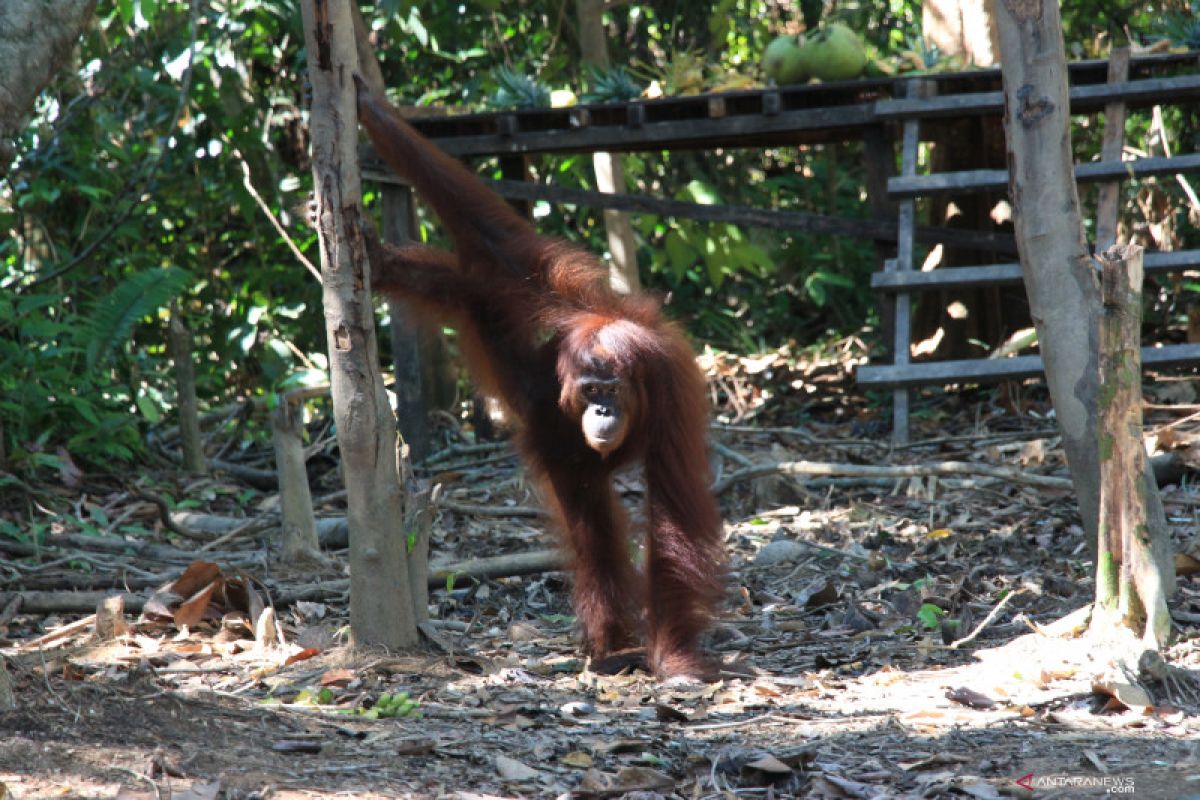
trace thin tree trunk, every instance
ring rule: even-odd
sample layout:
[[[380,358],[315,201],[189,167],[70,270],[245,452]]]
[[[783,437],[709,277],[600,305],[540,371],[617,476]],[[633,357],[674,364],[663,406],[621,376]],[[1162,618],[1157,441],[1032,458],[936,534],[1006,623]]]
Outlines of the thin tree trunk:
[[[360,196],[361,190],[357,153],[357,104],[353,78],[358,66],[350,4],[331,0],[301,0],[313,100],[310,117],[315,192],[317,204],[333,407],[347,491],[351,580],[351,630],[355,644],[404,648],[416,644],[418,637],[406,564],[405,539],[394,534],[394,521],[403,519],[403,498],[397,470],[396,429],[379,371]]]
[[[1058,5],[1054,0],[1000,0],[995,5],[1005,100],[1005,121],[1009,169],[1009,193],[1014,206],[1015,233],[1032,316],[1037,329],[1045,371],[1085,528],[1095,542],[1099,489],[1096,421],[1099,286],[1085,243],[1070,142],[1067,72]]]
[[[1140,334],[1142,313],[1143,256],[1141,246],[1112,247],[1103,257],[1100,380],[1104,390],[1099,397],[1100,437],[1100,501],[1096,590],[1096,604],[1102,609],[1115,610],[1128,627],[1141,632],[1145,645],[1161,652],[1170,633],[1170,620],[1164,590],[1167,577],[1160,572],[1155,554],[1166,548],[1165,531],[1154,531],[1147,523],[1146,483],[1139,478],[1146,472],[1146,456],[1142,438],[1142,412]]]
[[[607,208],[603,213],[612,263],[610,267],[610,284],[618,291],[626,293],[639,291],[641,287],[637,264],[637,244],[629,214]],[[583,64],[606,70],[610,64],[607,46],[607,37],[603,22],[604,0],[576,0],[576,6]],[[593,153],[593,164],[598,191],[604,193],[622,193],[626,192],[623,163],[618,155],[602,152]]]
[[[206,475],[208,470],[203,448],[197,398],[191,334],[177,312],[173,312],[168,327],[168,343],[175,370],[183,468],[193,475]]]
[[[319,557],[320,549],[306,467],[302,437],[302,411],[298,404],[291,403],[285,395],[280,395],[276,406],[271,413],[272,438],[274,447],[280,497],[281,535],[280,559],[285,563],[296,564]]]

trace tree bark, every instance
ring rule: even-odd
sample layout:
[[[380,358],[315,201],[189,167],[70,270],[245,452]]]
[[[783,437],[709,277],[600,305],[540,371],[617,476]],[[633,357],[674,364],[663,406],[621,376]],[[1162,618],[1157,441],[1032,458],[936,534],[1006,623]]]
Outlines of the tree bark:
[[[37,97],[68,59],[76,42],[91,18],[96,0],[3,0],[0,4],[0,177],[4,177],[12,157],[11,140],[23,127]]]
[[[202,443],[190,331],[175,310],[172,314],[169,324],[168,337],[170,351],[175,367],[181,448],[184,469],[194,475],[205,475],[208,471]]]
[[[1009,194],[1014,206],[1015,230],[1029,304],[1038,335],[1045,371],[1084,523],[1091,541],[1095,541],[1099,491],[1096,408],[1099,376],[1097,362],[1098,343],[1099,287],[1084,237],[1070,142],[1067,73],[1058,6],[1055,0],[1000,0],[995,6],[1002,64],[1009,171]]]
[[[277,404],[270,415],[280,498],[281,540],[280,559],[285,563],[294,564],[319,558],[320,549],[306,467],[302,437],[302,411],[298,404],[291,403],[285,395],[278,395]]]
[[[1142,438],[1141,342],[1143,259],[1141,246],[1113,247],[1101,257],[1103,309],[1101,324],[1100,384],[1104,388],[1099,398],[1100,436],[1100,499],[1096,593],[1097,607],[1116,612],[1128,627],[1141,633],[1146,646],[1161,652],[1167,641],[1171,627],[1164,587],[1174,576],[1161,573],[1156,555],[1168,547],[1164,530],[1154,531],[1148,523],[1145,480],[1146,456]]]
[[[606,208],[603,213],[611,259],[610,270],[610,283],[618,292],[627,293],[639,291],[641,287],[637,263],[637,242],[628,213]],[[610,66],[605,29],[603,23],[604,0],[576,0],[576,6],[583,64],[606,70]],[[623,164],[619,156],[604,152],[595,152],[592,157],[598,191],[606,194],[626,192]]]
[[[310,115],[315,196],[317,204],[333,407],[347,491],[351,581],[351,628],[354,644],[404,648],[417,644],[418,638],[407,569],[405,539],[394,534],[394,522],[404,518],[403,499],[397,468],[396,426],[379,372],[361,203],[361,189],[357,153],[357,104],[353,77],[359,65],[349,3],[330,0],[301,0],[313,100]]]
[[[961,56],[965,66],[988,67],[995,65],[997,56],[997,32],[993,17],[991,0],[925,0],[922,4],[922,35],[927,42],[937,47],[944,56]]]
[[[1094,551],[1097,540],[1100,485],[1098,434],[1100,287],[1085,240],[1077,188],[1073,176],[1066,62],[1058,3],[1053,0],[998,0],[994,6],[1002,64],[1010,198],[1014,208],[1015,232],[1031,314],[1036,327],[1047,380],[1079,505],[1082,522]],[[1166,537],[1166,520],[1152,471],[1147,467],[1142,471],[1148,526],[1159,535]],[[1159,564],[1160,574],[1173,574],[1168,552]],[[1173,587],[1173,578],[1165,589],[1169,596]]]

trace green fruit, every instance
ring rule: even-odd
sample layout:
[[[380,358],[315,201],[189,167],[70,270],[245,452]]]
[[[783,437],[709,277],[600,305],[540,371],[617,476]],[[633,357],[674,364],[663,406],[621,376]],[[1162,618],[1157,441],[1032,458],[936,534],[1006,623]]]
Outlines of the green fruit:
[[[860,76],[867,64],[866,52],[862,42],[854,32],[842,23],[835,23],[821,29],[809,39],[808,43],[803,49],[804,53],[800,63],[810,70],[812,75],[823,81],[847,80]]]
[[[809,76],[803,65],[801,41],[798,36],[779,36],[769,44],[763,54],[762,65],[766,76],[781,85],[803,82],[807,80]]]

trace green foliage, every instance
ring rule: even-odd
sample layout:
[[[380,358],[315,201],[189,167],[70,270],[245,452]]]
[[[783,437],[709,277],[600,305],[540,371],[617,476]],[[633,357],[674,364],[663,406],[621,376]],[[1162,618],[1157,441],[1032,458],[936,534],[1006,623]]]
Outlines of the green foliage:
[[[946,616],[947,612],[936,605],[929,603],[923,603],[917,613],[917,618],[926,629],[933,630],[937,630],[940,626],[943,618]]]
[[[620,66],[605,70],[594,67],[589,68],[589,89],[580,96],[583,103],[618,103],[637,99],[642,94],[643,88],[623,67]]]
[[[1155,27],[1155,32],[1175,45],[1193,49],[1200,49],[1200,0],[1192,0],[1187,7],[1164,14],[1161,19]]]
[[[513,108],[524,109],[549,107],[551,103],[549,90],[531,77],[502,65],[496,69],[494,74],[497,88],[489,100],[489,106],[496,109],[509,109]]]
[[[128,339],[135,325],[143,318],[165,307],[190,285],[192,277],[188,272],[174,267],[152,269],[131,275],[98,301],[92,313],[83,319],[81,329],[86,345],[86,363],[89,370],[94,370],[111,352]]]
[[[93,26],[79,41],[77,66],[63,71],[40,99],[0,188],[0,416],[7,470],[53,470],[69,459],[108,468],[143,457],[146,428],[171,417],[176,393],[159,310],[174,300],[194,332],[198,391],[208,405],[325,377],[320,288],[302,268],[267,214],[273,215],[298,247],[315,255],[315,235],[297,214],[310,190],[303,40],[297,0],[219,0],[194,6],[186,0],[99,0]],[[871,243],[790,231],[657,217],[634,215],[641,275],[650,289],[671,297],[668,309],[697,338],[723,348],[756,350],[858,328],[876,314],[868,278],[876,263]],[[548,106],[548,87],[572,89],[588,102],[629,100],[642,90],[622,67],[596,74],[581,65],[571,5],[558,2],[428,4],[407,0],[382,0],[366,9],[389,90],[398,102],[480,109],[491,100],[504,108]],[[865,212],[861,148],[851,144],[703,153],[624,154],[628,191],[713,203],[862,217]],[[815,20],[819,5],[746,0],[614,4],[605,14],[611,63],[663,70],[689,53],[709,73],[754,75],[765,45],[802,15]],[[1166,36],[1178,44],[1195,44],[1196,0],[1127,3],[1123,0],[1065,0],[1063,10],[1068,42],[1089,54],[1124,36]],[[921,5],[915,0],[847,0],[825,7],[823,23],[842,21],[881,50],[900,48],[919,28]],[[538,205],[539,228],[605,251],[603,216],[595,209]],[[535,160],[539,176],[568,187],[594,188],[591,159],[571,154]],[[1196,112],[1167,110],[1166,123],[1180,146],[1196,138]],[[1083,160],[1098,150],[1097,125],[1076,139]],[[1130,140],[1147,138],[1146,124],[1130,121]],[[437,224],[424,219],[428,239],[437,239]]]

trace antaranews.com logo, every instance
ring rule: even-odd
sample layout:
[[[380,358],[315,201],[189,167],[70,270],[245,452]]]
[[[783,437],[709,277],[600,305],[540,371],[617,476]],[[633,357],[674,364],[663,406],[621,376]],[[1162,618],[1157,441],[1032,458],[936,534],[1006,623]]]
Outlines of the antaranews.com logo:
[[[1035,775],[1031,773],[1014,780],[1016,784],[1029,791],[1057,789],[1080,789],[1101,790],[1114,795],[1131,795],[1135,793],[1135,785],[1133,777],[1105,776]]]

